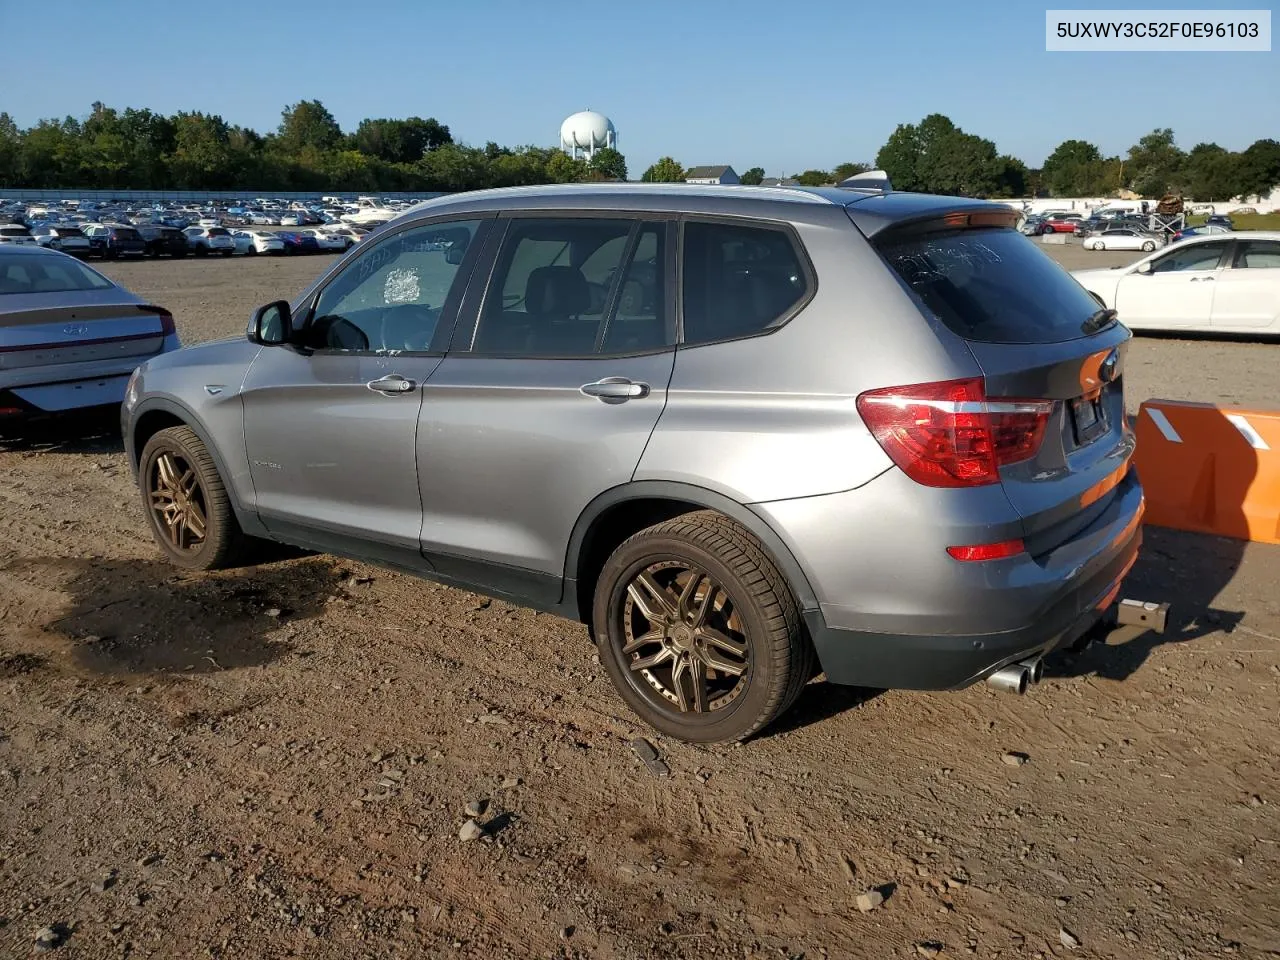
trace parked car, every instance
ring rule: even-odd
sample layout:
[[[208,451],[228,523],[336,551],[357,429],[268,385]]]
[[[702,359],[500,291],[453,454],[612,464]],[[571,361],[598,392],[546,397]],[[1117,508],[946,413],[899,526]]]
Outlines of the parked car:
[[[81,229],[90,242],[92,252],[105,259],[115,259],[121,257],[142,257],[146,252],[146,243],[136,227],[115,223],[87,223]]]
[[[274,233],[263,231],[252,231],[238,230],[232,232],[236,251],[250,255],[275,253],[277,254],[285,252],[285,243]]]
[[[342,238],[345,244],[344,249],[348,249],[363,239],[367,232],[361,228],[339,223],[318,227],[318,233]]]
[[[1136,250],[1151,252],[1164,245],[1163,239],[1125,227],[1104,228],[1100,233],[1086,237],[1082,244],[1085,249],[1096,251]]]
[[[254,225],[262,225],[273,226],[280,225],[279,217],[267,213],[262,211],[248,211],[244,216],[245,221],[249,224]]]
[[[318,251],[344,251],[351,245],[346,235],[327,231],[313,230],[298,231],[303,236],[314,238]]]
[[[1084,219],[1078,214],[1071,213],[1067,214],[1059,214],[1048,217],[1042,224],[1041,233],[1073,233],[1077,224]]]
[[[285,245],[286,252],[291,254],[308,253],[315,253],[319,251],[319,245],[316,237],[300,231],[280,231],[275,234]]]
[[[128,376],[141,361],[178,348],[179,343],[171,313],[133,294],[70,255],[35,244],[0,248],[0,358],[0,417],[6,420],[122,402]]]
[[[179,229],[159,224],[148,224],[137,228],[145,243],[145,255],[155,257],[169,255],[176,258],[186,257],[190,252],[190,245],[184,233]]]
[[[1033,215],[1025,218],[1020,228],[1020,232],[1029,236],[1037,236],[1044,232],[1043,226],[1044,222],[1044,218],[1037,215]]]
[[[193,226],[183,231],[191,247],[192,252],[197,256],[204,256],[215,253],[230,257],[235,251],[235,242],[227,228],[217,226],[213,227]]]
[[[1211,226],[1219,226],[1229,230],[1234,230],[1235,226],[1233,221],[1230,216],[1224,215],[1209,215],[1206,220],[1206,225]]]
[[[1226,234],[1196,236],[1172,245],[1125,268],[1076,271],[1073,276],[1094,295],[1102,306],[1118,310],[1125,325],[1136,330],[1175,330],[1263,335],[1280,334],[1280,232],[1243,231]]]
[[[253,561],[258,541],[274,539],[385,563],[590,623],[601,661],[626,703],[657,729],[688,741],[749,737],[789,707],[818,669],[833,683],[945,690],[984,680],[1019,691],[1040,675],[1043,654],[1082,635],[1110,607],[1138,553],[1143,505],[1121,387],[1129,331],[1014,227],[1018,215],[1002,204],[949,197],[839,190],[727,191],[717,186],[582,185],[467,193],[432,200],[374,234],[294,299],[260,307],[242,340],[202,344],[138,369],[121,416],[150,531],[166,556],[182,569],[211,569]]]
[[[37,245],[37,241],[29,228],[21,224],[12,222],[0,224],[0,244],[12,246],[23,245]]]
[[[280,216],[278,221],[281,226],[302,226],[307,223],[305,215],[297,211],[289,211],[284,213]]]
[[[1175,242],[1195,236],[1206,236],[1216,234],[1232,233],[1232,228],[1215,223],[1207,223],[1197,227],[1190,227],[1182,230],[1174,234],[1171,242]]]
[[[46,224],[32,229],[31,232],[37,243],[73,255],[87,256],[91,251],[91,242],[78,227]]]

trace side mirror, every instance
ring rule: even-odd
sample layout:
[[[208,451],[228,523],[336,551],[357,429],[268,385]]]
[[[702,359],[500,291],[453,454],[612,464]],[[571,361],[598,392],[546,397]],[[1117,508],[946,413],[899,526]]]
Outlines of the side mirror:
[[[290,304],[286,301],[276,301],[258,308],[251,317],[247,332],[248,340],[266,346],[278,345],[289,341],[292,335],[292,320]]]
[[[1137,266],[1136,272],[1143,275],[1150,275],[1152,272],[1152,261],[1144,261]]]
[[[445,256],[446,262],[452,265],[457,265],[462,263],[466,252],[465,248],[454,242],[446,251]]]

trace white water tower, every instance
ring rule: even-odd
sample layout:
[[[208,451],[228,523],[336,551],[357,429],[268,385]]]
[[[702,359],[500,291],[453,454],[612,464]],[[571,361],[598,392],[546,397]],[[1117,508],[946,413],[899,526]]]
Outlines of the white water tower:
[[[599,113],[588,110],[571,115],[563,121],[560,133],[561,148],[572,157],[577,158],[581,155],[587,159],[591,159],[597,150],[603,148],[617,148],[617,132],[611,120]]]

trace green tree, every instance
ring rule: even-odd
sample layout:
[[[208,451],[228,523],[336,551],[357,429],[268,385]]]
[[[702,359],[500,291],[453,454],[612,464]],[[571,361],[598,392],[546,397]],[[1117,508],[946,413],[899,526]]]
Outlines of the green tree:
[[[341,129],[333,116],[319,100],[304,100],[284,108],[278,132],[281,148],[287,152],[298,153],[308,147],[321,151],[335,147],[342,136]]]
[[[991,141],[963,131],[944,115],[934,113],[924,118],[918,125],[900,124],[877,155],[876,165],[887,172],[896,189],[953,195],[990,196],[1008,188],[1009,169]]]
[[[1025,197],[1029,194],[1030,172],[1022,161],[1009,155],[1003,155],[997,158],[996,187],[995,196],[1010,198]]]
[[[809,169],[793,177],[798,184],[806,186],[820,186],[832,183],[832,174],[828,171],[813,169]]]
[[[591,171],[604,179],[618,181],[627,181],[627,167],[625,158],[620,152],[613,148],[605,147],[595,151],[588,165]]]
[[[447,126],[441,124],[433,118],[410,117],[406,119],[367,119],[360,122],[354,135],[354,148],[364,153],[390,163],[413,163],[420,159],[426,152],[452,142],[452,137]]]
[[[1097,147],[1087,141],[1072,139],[1059,144],[1045,161],[1042,170],[1045,183],[1053,196],[1074,197],[1093,195],[1108,192],[1102,185],[1103,160]]]
[[[683,182],[685,178],[684,168],[670,156],[665,156],[645,170],[641,178],[643,182],[662,183]]]
[[[574,158],[561,151],[556,151],[548,160],[546,170],[549,183],[566,183],[581,182],[587,179],[588,173],[587,162],[582,158]]]
[[[837,184],[849,178],[858,174],[870,171],[872,168],[870,164],[858,162],[847,162],[837,165],[832,172],[832,177]]]
[[[1158,198],[1166,194],[1183,188],[1183,167],[1185,156],[1175,143],[1173,131],[1167,127],[1155,130],[1143,137],[1128,150],[1127,174],[1134,191],[1146,197]]]
[[[1273,189],[1280,185],[1280,143],[1273,139],[1261,139],[1256,141],[1240,154],[1238,172],[1238,184],[1242,197],[1258,196],[1264,198],[1269,197]]]
[[[761,184],[765,176],[765,172],[763,168],[759,167],[752,167],[745,171],[740,177],[740,182],[745,185],[757,185]]]
[[[885,170],[896,190],[911,191],[919,191],[925,189],[925,182],[919,171],[922,157],[922,146],[918,130],[913,124],[899,124],[878,153],[876,159],[877,168]]]
[[[1184,186],[1189,196],[1198,201],[1217,201],[1228,200],[1239,193],[1241,188],[1240,165],[1240,155],[1228,151],[1215,143],[1199,143],[1188,152],[1184,165]]]
[[[22,137],[18,127],[7,112],[0,112],[0,186],[11,186],[17,184],[22,148]]]
[[[175,148],[170,160],[174,183],[189,189],[211,189],[230,185],[230,167],[229,129],[222,117],[200,113],[180,113],[175,116]]]

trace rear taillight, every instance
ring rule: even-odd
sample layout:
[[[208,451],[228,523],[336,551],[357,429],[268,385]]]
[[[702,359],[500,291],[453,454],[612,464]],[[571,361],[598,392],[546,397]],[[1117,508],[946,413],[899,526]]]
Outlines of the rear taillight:
[[[1009,558],[1025,552],[1025,544],[1020,538],[996,543],[947,547],[946,552],[955,559],[964,562],[978,562]]]
[[[162,307],[154,305],[146,305],[139,307],[143,312],[152,313],[159,316],[161,323],[161,331],[164,336],[172,335],[176,333],[176,328],[173,316],[168,310]]]
[[[982,377],[881,389],[865,392],[857,398],[857,410],[885,452],[914,481],[930,487],[969,487],[998,483],[1000,467],[1032,458],[1039,449],[1054,401],[1040,400],[987,400]]]

